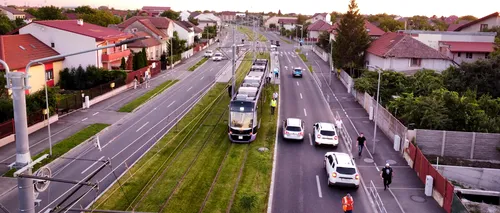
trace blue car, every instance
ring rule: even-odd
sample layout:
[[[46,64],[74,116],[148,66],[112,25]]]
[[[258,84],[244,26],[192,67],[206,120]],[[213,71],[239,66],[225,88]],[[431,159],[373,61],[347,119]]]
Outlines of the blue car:
[[[293,77],[297,77],[295,76],[299,77],[302,77],[302,69],[300,68],[294,68],[292,75],[293,73]]]

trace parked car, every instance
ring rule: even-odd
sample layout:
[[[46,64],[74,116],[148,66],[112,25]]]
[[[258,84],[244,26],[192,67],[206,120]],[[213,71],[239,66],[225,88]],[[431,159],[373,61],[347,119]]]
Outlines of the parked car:
[[[280,42],[278,41],[276,41],[275,44],[276,46],[280,46]]]
[[[295,67],[292,72],[293,77],[302,77],[302,69],[299,67]]]
[[[304,123],[301,119],[295,118],[289,118],[285,120],[283,120],[283,138],[286,139],[299,140],[303,140],[304,136]]]
[[[205,57],[209,58],[213,56],[213,51],[211,50],[207,50],[206,52],[205,50],[204,57]]]
[[[354,161],[347,153],[335,152],[326,152],[324,160],[324,165],[327,175],[328,186],[336,185],[343,186],[348,186],[356,188],[359,188],[360,182],[360,177]]]
[[[223,59],[223,55],[221,53],[217,52],[217,54],[216,52],[212,58],[213,61],[221,61]]]
[[[339,143],[338,137],[335,126],[331,123],[320,122],[313,124],[314,140],[315,144],[318,145],[325,144],[332,145],[335,147],[337,147]]]

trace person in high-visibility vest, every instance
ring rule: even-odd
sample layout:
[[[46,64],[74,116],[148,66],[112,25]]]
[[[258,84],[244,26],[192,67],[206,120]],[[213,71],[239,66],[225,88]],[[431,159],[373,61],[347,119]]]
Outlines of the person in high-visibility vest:
[[[344,212],[347,213],[352,213],[353,211],[353,204],[354,204],[352,196],[348,193],[347,195],[342,198],[342,207]]]
[[[276,99],[272,99],[271,102],[271,114],[274,115],[274,112],[277,104]]]

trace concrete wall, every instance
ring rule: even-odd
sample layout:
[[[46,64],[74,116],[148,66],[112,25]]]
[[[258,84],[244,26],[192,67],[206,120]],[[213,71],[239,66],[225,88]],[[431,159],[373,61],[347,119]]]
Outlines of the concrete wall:
[[[323,61],[328,62],[329,62],[329,57],[331,55],[327,53],[323,50],[315,45],[313,45],[312,49],[314,53],[320,57]]]
[[[486,160],[495,160],[500,161],[500,153],[497,149],[500,145],[500,134],[467,132],[432,130],[416,129],[416,142],[424,154],[429,155],[433,155],[453,157],[469,159]]]
[[[439,166],[433,165],[444,177],[450,180],[454,180],[474,188],[496,191],[500,191],[500,169],[477,168],[471,167],[448,166],[440,165]]]
[[[43,121],[28,127],[28,134],[30,134],[43,128],[48,125],[46,120],[44,121]],[[10,135],[0,139],[0,147],[4,146],[15,141],[15,134],[12,134]],[[58,114],[51,116],[49,120],[50,124],[54,123],[54,122],[58,121]]]
[[[181,54],[181,58],[183,59],[190,58],[194,53],[193,54],[193,50],[192,48],[182,53]]]
[[[446,41],[467,42],[489,42],[493,43],[494,41],[495,36],[493,35],[483,35],[461,34],[448,34],[444,33],[442,34],[438,34],[433,31],[432,30],[433,33],[426,34],[424,33],[419,33],[418,36],[413,36],[413,38],[419,41],[436,50],[439,50],[439,41]]]
[[[447,55],[451,58],[456,62],[460,64],[463,62],[471,63],[481,59],[485,59],[486,58],[486,54],[484,53],[472,53],[472,58],[466,58],[466,53],[464,52],[460,53],[448,53]]]
[[[295,17],[283,17],[276,16],[272,17],[268,19],[264,22],[264,26],[267,28],[268,28],[270,24],[276,24],[274,25],[279,26],[278,21],[280,19],[298,19]]]

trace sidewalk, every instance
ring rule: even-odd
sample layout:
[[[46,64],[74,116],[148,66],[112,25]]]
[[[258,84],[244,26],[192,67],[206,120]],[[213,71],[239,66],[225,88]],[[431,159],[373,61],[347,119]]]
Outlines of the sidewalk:
[[[117,112],[120,108],[129,102],[141,96],[152,89],[168,80],[176,79],[181,80],[193,72],[186,71],[188,68],[198,62],[204,51],[201,51],[190,58],[182,62],[173,69],[160,74],[151,79],[151,86],[147,88],[138,87],[135,91],[132,87],[117,95],[91,106],[89,109],[81,109],[59,117],[59,120],[51,125],[52,145],[53,145],[83,129],[87,126],[96,123],[101,123],[112,124],[118,121],[129,113]],[[47,127],[45,127],[29,135],[30,153],[33,156],[49,148],[49,144]],[[16,148],[15,141],[5,146],[0,147],[0,176],[9,171],[8,165],[15,162],[15,156]]]
[[[373,138],[374,122],[369,120],[367,112],[358,104],[353,96],[349,94],[340,80],[333,75],[331,77],[331,85],[329,85],[330,79],[329,64],[325,62],[312,51],[309,51],[308,58],[309,62],[313,67],[314,73],[319,81],[319,85],[333,112],[338,111],[347,130],[354,141],[356,136],[362,132],[367,139],[367,149],[365,149],[361,158],[357,158],[357,149],[354,143],[352,151],[366,187],[370,187],[371,183],[375,186],[387,211],[391,213],[403,212],[404,213],[419,213],[423,212],[428,213],[441,213],[446,211],[431,197],[427,197],[424,193],[424,185],[413,170],[407,163],[399,151],[395,151],[393,147],[393,143],[381,130],[377,128],[377,132],[375,153],[373,153]],[[394,176],[393,181],[389,190],[385,191],[380,176],[380,170],[386,163],[390,163],[394,171]]]

